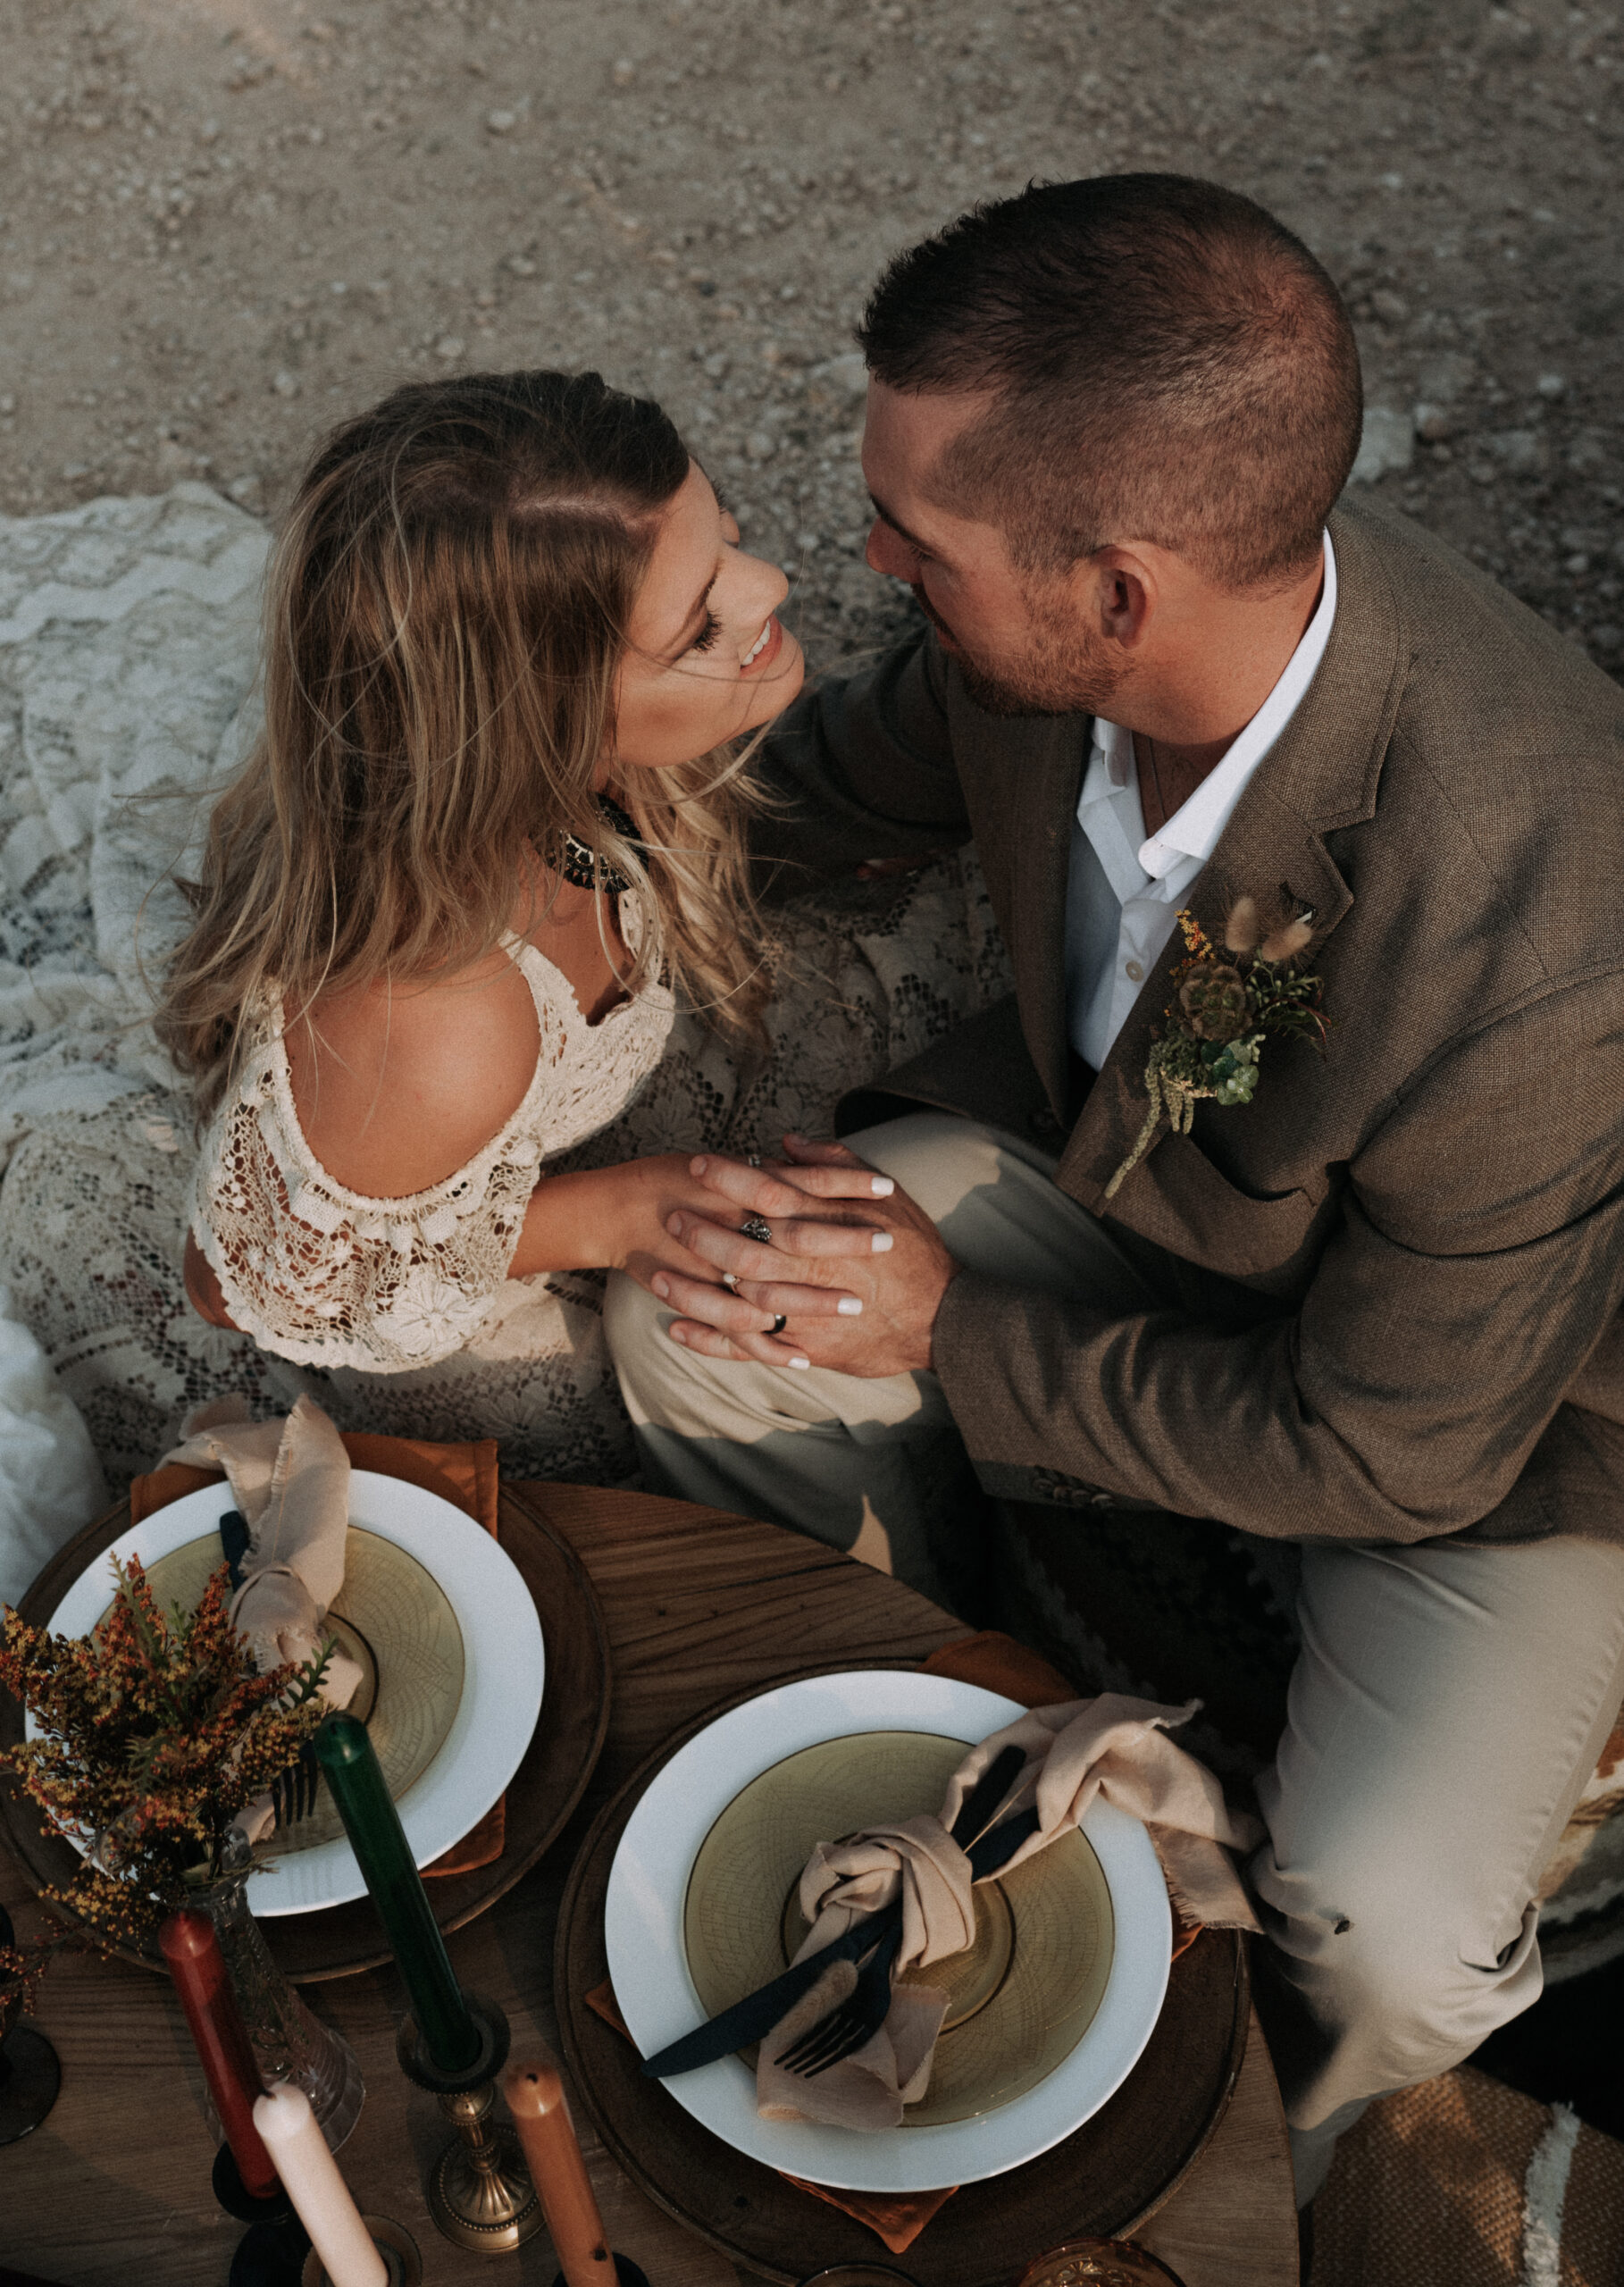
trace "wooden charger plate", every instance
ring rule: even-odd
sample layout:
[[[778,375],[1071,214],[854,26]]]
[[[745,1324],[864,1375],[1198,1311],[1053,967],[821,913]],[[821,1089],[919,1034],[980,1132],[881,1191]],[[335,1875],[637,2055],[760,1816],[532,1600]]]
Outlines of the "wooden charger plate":
[[[1115,2097],[1071,2136],[1023,2166],[958,2190],[900,2259],[918,2287],[1005,2287],[1039,2253],[1069,2239],[1124,2237],[1172,2193],[1222,2118],[1243,2059],[1250,2006],[1249,1960],[1240,1932],[1207,1931],[1173,1964],[1164,2008],[1142,2058]],[[564,2049],[583,2102],[601,2138],[632,2178],[660,2207],[762,2278],[787,2287],[827,2266],[889,2260],[876,2233],[710,2134],[657,2082],[643,2075],[635,2047],[587,2006],[586,1997],[608,1976],[603,1913],[614,1855],[635,1804],[668,1757],[719,1715],[760,1694],[758,1688],[713,1706],[673,1736],[636,1772],[595,1821],[573,1869],[562,1903],[555,1949],[555,2001]],[[843,1661],[841,1668],[898,1663]]]
[[[425,1885],[442,1931],[457,1930],[490,1907],[528,1871],[558,1835],[582,1797],[601,1751],[608,1724],[611,1674],[607,1633],[598,1595],[573,1547],[558,1530],[503,1491],[498,1506],[498,1543],[524,1579],[540,1618],[547,1652],[544,1696],[534,1735],[506,1790],[505,1847],[498,1860],[466,1873],[431,1877]],[[390,1959],[372,1902],[364,1897],[316,1912],[280,1915],[268,1925],[278,1965],[295,1982],[314,1982],[381,1966]],[[0,1780],[0,1829],[36,1887],[66,1883],[80,1861],[12,1780]],[[20,1603],[21,1616],[37,1625],[47,1620],[72,1582],[128,1527],[129,1507],[122,1503],[83,1530],[46,1567]],[[23,1737],[23,1709],[0,1691],[0,1747],[15,1746]],[[120,1957],[162,1972],[155,1939],[147,1949],[119,1946]]]

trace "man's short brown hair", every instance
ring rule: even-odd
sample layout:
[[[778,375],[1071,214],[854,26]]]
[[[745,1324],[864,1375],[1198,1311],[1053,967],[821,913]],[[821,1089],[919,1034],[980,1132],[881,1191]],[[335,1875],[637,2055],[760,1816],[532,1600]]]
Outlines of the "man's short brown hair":
[[[1360,441],[1362,406],[1357,346],[1335,284],[1306,247],[1257,204],[1215,183],[1174,175],[1134,173],[1042,186],[977,207],[889,264],[871,298],[857,336],[875,377],[900,392],[992,392],[994,403],[949,447],[935,474],[942,504],[1001,526],[1017,564],[1055,569],[1114,541],[1149,540],[1185,556],[1221,584],[1240,590],[1285,580],[1315,559],[1326,515],[1344,485]]]

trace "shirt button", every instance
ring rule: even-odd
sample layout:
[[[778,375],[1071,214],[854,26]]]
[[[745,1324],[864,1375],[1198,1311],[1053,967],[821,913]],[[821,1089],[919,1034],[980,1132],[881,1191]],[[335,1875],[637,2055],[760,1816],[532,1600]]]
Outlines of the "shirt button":
[[[1134,960],[1129,960],[1126,965],[1125,973],[1130,980],[1136,983],[1142,980],[1144,973],[1141,964]]]

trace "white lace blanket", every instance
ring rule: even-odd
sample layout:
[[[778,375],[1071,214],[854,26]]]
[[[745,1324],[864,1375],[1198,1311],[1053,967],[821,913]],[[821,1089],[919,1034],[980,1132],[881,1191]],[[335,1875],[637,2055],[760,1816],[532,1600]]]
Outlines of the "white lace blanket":
[[[101,500],[53,516],[0,520],[0,1165],[42,1117],[99,1110],[135,1089],[173,1087],[174,1075],[147,1026],[142,964],[154,975],[183,921],[180,898],[163,880],[196,829],[199,793],[217,771],[227,775],[238,757],[230,734],[255,670],[260,583],[268,546],[264,527],[198,483],[183,483],[162,498]]]

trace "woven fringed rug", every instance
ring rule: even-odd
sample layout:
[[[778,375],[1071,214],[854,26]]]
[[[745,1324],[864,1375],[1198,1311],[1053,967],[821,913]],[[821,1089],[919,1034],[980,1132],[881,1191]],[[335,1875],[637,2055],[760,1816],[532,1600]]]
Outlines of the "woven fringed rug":
[[[1566,2107],[1547,2107],[1468,2067],[1378,2101],[1340,2142],[1330,2177],[1314,2206],[1315,2250],[1310,2287],[1624,2287],[1624,2144],[1586,2126]]]

